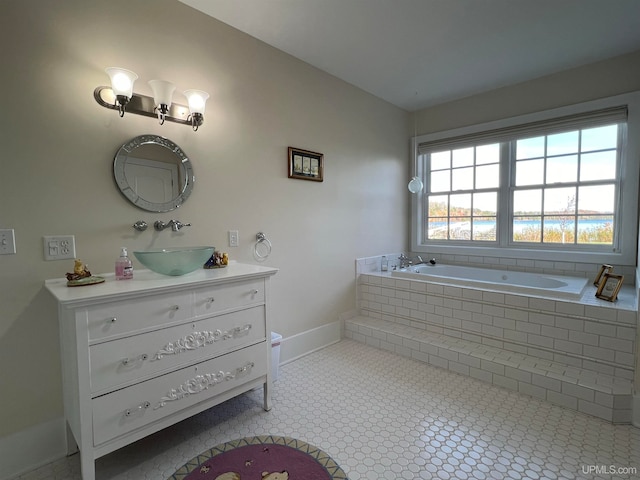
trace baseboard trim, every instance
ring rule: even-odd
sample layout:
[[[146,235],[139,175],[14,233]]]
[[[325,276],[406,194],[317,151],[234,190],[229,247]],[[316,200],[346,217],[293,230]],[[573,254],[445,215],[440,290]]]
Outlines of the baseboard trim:
[[[64,418],[59,418],[40,424],[0,438],[0,465],[4,465],[0,474],[0,480],[10,480],[62,458],[66,455],[66,428]]]
[[[343,321],[336,321],[283,339],[281,345],[280,365],[286,364],[342,340]]]

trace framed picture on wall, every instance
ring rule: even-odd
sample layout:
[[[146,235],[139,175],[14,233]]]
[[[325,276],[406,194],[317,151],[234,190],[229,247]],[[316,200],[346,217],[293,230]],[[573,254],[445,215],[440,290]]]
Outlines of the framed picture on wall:
[[[624,277],[621,275],[609,273],[605,273],[599,285],[596,293],[596,297],[612,302],[615,301],[622,285]]]
[[[291,178],[315,181],[322,182],[324,170],[324,155],[320,153],[292,147],[288,147],[288,177]]]

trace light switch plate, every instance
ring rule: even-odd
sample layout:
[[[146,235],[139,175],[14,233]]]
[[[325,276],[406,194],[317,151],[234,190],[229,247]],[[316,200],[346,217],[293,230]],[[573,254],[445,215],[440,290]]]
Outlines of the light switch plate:
[[[14,229],[0,229],[0,255],[5,255],[16,254],[15,238]]]
[[[238,247],[239,245],[239,234],[238,230],[230,230],[228,233],[229,243],[229,247]]]

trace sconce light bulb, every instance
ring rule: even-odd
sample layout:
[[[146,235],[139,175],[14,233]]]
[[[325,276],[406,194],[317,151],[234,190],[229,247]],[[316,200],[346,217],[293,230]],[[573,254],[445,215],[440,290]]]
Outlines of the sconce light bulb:
[[[133,85],[138,76],[138,75],[131,71],[125,69],[114,67],[110,67],[104,70],[110,76],[112,88],[113,91],[116,96],[121,95],[131,99],[133,92]]]
[[[128,77],[122,73],[117,73],[112,80],[112,85],[116,91],[126,91],[130,90],[132,86],[129,77]]]
[[[133,94],[133,85],[138,76],[138,75],[131,71],[125,69],[114,67],[110,67],[105,69],[110,78],[113,92],[116,97],[118,105],[118,109],[121,117],[124,116],[125,108],[126,105],[129,101]]]
[[[199,110],[203,108],[205,104],[205,103],[200,95],[194,95],[191,99],[191,105],[193,108],[193,110]]]
[[[198,113],[204,115],[206,101],[209,97],[209,94],[203,91],[195,90],[188,90],[183,93],[187,98],[191,114]]]

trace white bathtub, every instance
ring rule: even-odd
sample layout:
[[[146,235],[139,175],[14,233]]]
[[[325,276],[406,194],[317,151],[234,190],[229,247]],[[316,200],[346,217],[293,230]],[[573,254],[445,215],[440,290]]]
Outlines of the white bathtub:
[[[560,276],[469,267],[435,264],[437,265],[420,265],[392,271],[391,276],[396,277],[447,284],[465,287],[471,287],[494,291],[567,299],[580,299],[584,289],[588,282],[588,278]]]

